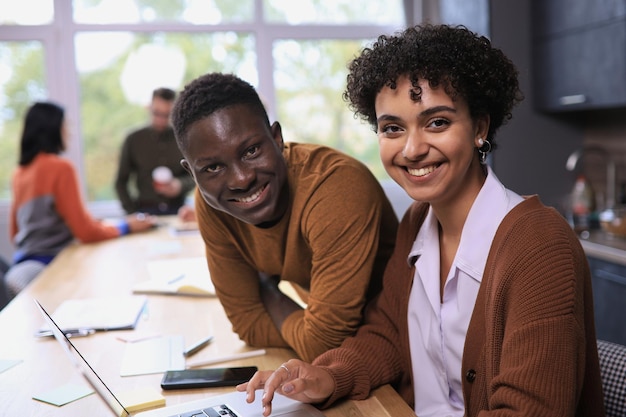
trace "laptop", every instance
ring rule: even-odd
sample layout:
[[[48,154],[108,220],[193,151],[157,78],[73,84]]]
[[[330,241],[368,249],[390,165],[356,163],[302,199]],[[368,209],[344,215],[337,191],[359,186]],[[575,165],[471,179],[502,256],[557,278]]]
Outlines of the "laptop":
[[[202,399],[132,414],[128,412],[115,394],[104,382],[96,372],[39,302],[34,300],[43,317],[70,360],[97,394],[104,400],[113,415],[123,417],[262,417],[261,394],[257,395],[254,403],[248,404],[245,399],[245,393],[235,392],[213,396]],[[311,405],[292,400],[282,395],[276,395],[272,404],[272,416],[291,417],[323,417],[321,411]]]

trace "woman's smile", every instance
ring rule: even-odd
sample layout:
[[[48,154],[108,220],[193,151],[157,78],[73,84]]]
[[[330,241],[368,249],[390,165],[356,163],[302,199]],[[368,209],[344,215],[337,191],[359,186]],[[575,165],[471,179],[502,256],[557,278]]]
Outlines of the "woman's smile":
[[[407,167],[407,171],[409,175],[417,177],[423,177],[435,171],[439,165],[431,165],[426,167],[418,168],[413,168]]]

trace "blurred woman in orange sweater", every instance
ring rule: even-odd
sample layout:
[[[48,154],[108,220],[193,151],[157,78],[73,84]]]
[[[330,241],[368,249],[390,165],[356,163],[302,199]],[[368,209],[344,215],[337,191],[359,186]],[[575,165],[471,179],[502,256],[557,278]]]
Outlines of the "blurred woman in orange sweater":
[[[10,237],[16,248],[12,265],[5,277],[5,285],[9,300],[31,281],[49,264],[60,251],[76,239],[84,243],[96,242],[121,236],[133,232],[146,231],[155,225],[155,218],[141,214],[128,217],[114,225],[97,220],[91,216],[82,200],[76,171],[70,161],[58,155],[66,149],[69,134],[65,121],[65,113],[63,107],[51,102],[37,102],[30,107],[25,117],[20,146],[19,165],[13,176],[12,183],[13,196],[10,212]]]

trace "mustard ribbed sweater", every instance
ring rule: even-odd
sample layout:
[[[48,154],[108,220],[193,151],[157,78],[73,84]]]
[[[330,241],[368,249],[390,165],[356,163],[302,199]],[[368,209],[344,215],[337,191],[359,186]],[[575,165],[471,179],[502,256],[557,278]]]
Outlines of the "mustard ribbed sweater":
[[[392,252],[398,223],[396,216],[379,183],[365,166],[353,158],[327,147],[305,144],[287,143],[284,152],[287,163],[290,200],[288,212],[279,223],[269,228],[260,228],[240,221],[225,213],[211,208],[196,193],[196,202],[200,231],[205,242],[209,269],[218,296],[236,333],[249,345],[268,347],[292,347],[301,358],[310,361],[326,350],[339,346],[344,339],[355,332],[362,319],[362,311],[367,298],[379,290],[385,264]],[[290,281],[308,304],[306,309],[292,314],[285,320],[279,332],[260,301],[258,271],[280,276],[282,280]]]

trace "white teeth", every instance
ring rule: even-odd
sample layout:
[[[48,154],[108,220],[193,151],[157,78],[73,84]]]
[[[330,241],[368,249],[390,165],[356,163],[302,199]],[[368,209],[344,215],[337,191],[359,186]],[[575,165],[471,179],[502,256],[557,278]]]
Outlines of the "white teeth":
[[[430,166],[425,168],[413,169],[409,168],[408,171],[410,175],[415,176],[423,176],[428,174],[434,171],[436,167],[434,166]]]
[[[259,198],[264,188],[262,188],[250,196],[242,198],[239,198],[235,199],[237,202],[248,203],[252,202]]]

